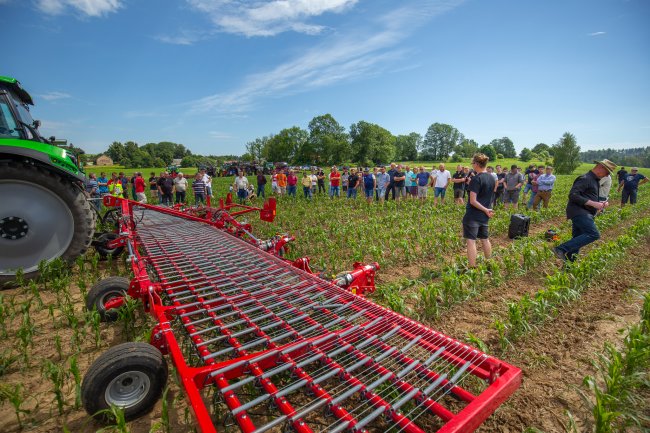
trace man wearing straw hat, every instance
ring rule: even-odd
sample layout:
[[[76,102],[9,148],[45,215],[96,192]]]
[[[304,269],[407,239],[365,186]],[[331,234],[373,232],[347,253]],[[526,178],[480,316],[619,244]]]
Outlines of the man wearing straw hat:
[[[600,192],[600,179],[614,172],[617,164],[605,159],[601,161],[593,161],[597,165],[585,174],[578,177],[574,182],[569,194],[569,199],[566,210],[567,218],[572,220],[572,239],[552,249],[554,254],[563,261],[574,261],[580,249],[600,238],[600,234],[594,222],[595,215],[609,205],[608,201],[599,202]]]

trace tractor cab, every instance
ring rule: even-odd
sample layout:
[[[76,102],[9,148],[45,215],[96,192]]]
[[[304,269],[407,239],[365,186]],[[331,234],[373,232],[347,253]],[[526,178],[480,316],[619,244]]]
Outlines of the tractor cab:
[[[38,133],[39,121],[34,121],[29,110],[29,106],[34,104],[30,94],[22,88],[17,80],[9,77],[0,76],[0,138],[11,138],[31,140],[46,142],[46,140]]]
[[[4,154],[14,154],[42,161],[47,164],[53,163],[67,174],[71,174],[83,181],[84,175],[77,156],[67,147],[59,144],[65,144],[67,141],[57,141],[55,137],[46,138],[42,136],[38,130],[41,121],[33,119],[29,107],[34,105],[31,95],[21,86],[19,81],[14,78],[4,76],[0,76],[0,147],[0,157]],[[43,152],[48,153],[50,158],[44,158]]]

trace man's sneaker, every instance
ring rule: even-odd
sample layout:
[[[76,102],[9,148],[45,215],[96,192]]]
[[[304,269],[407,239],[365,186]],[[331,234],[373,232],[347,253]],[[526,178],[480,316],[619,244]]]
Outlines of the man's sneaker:
[[[556,257],[564,262],[567,260],[566,253],[561,250],[557,247],[552,248],[552,250]]]

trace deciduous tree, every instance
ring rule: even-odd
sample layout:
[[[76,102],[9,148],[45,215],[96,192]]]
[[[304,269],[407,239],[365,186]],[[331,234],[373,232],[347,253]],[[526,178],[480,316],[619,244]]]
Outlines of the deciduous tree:
[[[554,166],[556,173],[561,174],[571,174],[580,164],[580,148],[577,144],[575,136],[569,132],[565,132],[558,142],[553,146]]]

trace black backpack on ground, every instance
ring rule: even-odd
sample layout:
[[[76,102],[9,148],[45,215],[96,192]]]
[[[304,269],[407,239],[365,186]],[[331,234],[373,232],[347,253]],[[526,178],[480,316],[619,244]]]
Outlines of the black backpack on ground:
[[[511,216],[509,229],[508,234],[510,239],[513,239],[523,237],[527,237],[529,232],[530,217],[522,214],[513,214]]]

